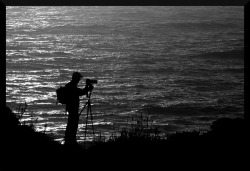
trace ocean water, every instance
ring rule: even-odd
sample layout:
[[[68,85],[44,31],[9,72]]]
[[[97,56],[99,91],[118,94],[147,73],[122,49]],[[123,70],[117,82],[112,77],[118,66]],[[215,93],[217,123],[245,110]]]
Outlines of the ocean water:
[[[133,124],[132,117],[142,114],[148,117],[151,125],[156,126],[166,133],[194,130],[208,131],[211,123],[215,120],[222,117],[244,117],[244,7],[161,7],[110,7],[106,6],[102,7],[66,7],[9,7],[6,10],[6,103],[12,110],[17,111],[18,106],[26,102],[28,106],[23,116],[22,120],[27,122],[31,121],[36,123],[36,129],[48,133],[53,133],[58,140],[62,140],[67,122],[64,105],[56,105],[56,88],[69,82],[74,71],[82,72],[84,79],[79,83],[79,87],[84,87],[86,78],[99,80],[92,93],[91,102],[94,129],[97,135],[101,134],[107,137],[124,126]],[[82,141],[84,136],[86,108],[80,118],[77,140]],[[81,109],[87,100],[85,96],[81,98]],[[87,140],[92,140],[93,136],[89,131]]]

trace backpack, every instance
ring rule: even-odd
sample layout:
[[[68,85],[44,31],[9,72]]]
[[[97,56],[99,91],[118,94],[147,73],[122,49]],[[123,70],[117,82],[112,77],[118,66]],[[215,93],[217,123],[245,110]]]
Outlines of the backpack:
[[[69,93],[68,88],[64,86],[65,87],[61,86],[57,89],[56,88],[57,100],[57,104],[58,102],[62,104],[66,104],[69,98],[68,99]]]

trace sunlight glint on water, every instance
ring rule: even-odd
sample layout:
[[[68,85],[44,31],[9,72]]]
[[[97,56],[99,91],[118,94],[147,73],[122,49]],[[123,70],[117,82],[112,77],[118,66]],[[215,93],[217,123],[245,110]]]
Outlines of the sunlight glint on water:
[[[56,98],[55,89],[67,83],[71,78],[71,74],[75,71],[81,72],[85,78],[98,79],[92,95],[92,108],[94,119],[94,126],[97,134],[111,135],[115,124],[122,126],[127,124],[134,115],[142,113],[149,116],[155,126],[168,133],[175,131],[196,129],[207,130],[211,122],[220,117],[243,117],[244,111],[244,61],[243,57],[244,43],[244,26],[243,7],[31,7],[6,7],[6,104],[14,110],[18,109],[18,104],[27,102],[28,107],[23,119],[30,120],[37,118],[37,130],[43,131],[46,124],[46,132],[55,134],[58,140],[62,140],[67,121],[64,106],[56,105]],[[78,140],[83,140],[84,125],[86,112],[84,111],[79,124]],[[82,97],[81,106],[85,105],[86,97]],[[84,87],[84,79],[78,86]]]

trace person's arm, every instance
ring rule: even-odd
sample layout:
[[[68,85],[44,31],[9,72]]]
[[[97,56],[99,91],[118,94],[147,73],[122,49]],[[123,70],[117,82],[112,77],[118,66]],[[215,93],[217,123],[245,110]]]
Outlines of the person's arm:
[[[79,94],[78,92],[79,96],[86,95],[88,92],[88,88],[86,87],[82,89],[80,88],[78,88],[78,89]]]
[[[92,91],[93,87],[93,85],[91,84],[88,86],[84,86],[86,87],[82,89],[78,88],[79,92],[79,96],[85,95],[90,91]]]

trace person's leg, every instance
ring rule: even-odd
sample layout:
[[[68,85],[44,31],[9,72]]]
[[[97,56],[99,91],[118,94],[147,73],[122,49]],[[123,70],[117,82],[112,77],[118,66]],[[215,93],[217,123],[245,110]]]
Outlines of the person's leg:
[[[76,142],[76,137],[78,126],[79,119],[78,110],[74,109],[72,110],[68,110],[69,114],[68,119],[68,121],[65,133],[65,144],[75,144]]]

